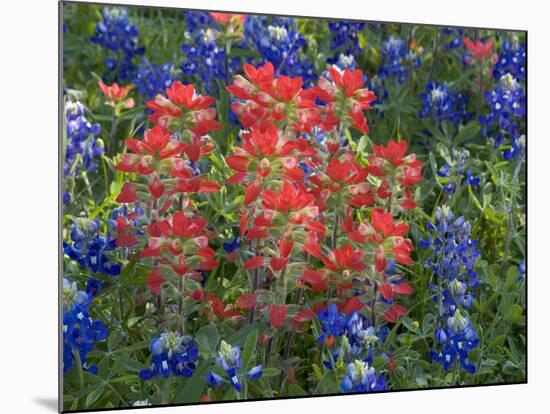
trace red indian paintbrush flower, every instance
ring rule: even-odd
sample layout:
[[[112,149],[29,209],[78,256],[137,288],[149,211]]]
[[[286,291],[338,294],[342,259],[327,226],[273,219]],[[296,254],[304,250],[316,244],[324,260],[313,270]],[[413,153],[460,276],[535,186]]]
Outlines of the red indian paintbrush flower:
[[[209,292],[200,299],[209,303],[209,307],[205,310],[211,320],[217,317],[223,319],[231,318],[240,316],[240,312],[233,308],[232,304],[225,305],[222,300],[212,293]]]
[[[328,130],[344,128],[349,126],[365,134],[370,132],[363,111],[372,109],[371,103],[375,101],[376,97],[373,92],[364,87],[363,71],[359,70],[352,70],[346,69],[342,71],[337,66],[333,66],[328,69],[330,79],[322,76],[319,80],[317,90],[319,94],[319,98],[328,103],[325,107],[325,114],[324,127]]]
[[[134,202],[138,200],[138,196],[136,190],[136,185],[132,183],[124,183],[121,191],[117,197],[115,202],[122,203],[130,203]]]
[[[402,282],[397,284],[389,283],[386,279],[377,283],[378,285],[378,290],[385,300],[393,300],[396,294],[405,295],[411,295],[413,291],[409,284]]]
[[[324,272],[321,270],[305,269],[303,274],[298,281],[303,285],[307,284],[313,292],[323,292],[328,290],[328,281]]]
[[[392,214],[381,209],[373,209],[370,223],[366,221],[361,222],[356,230],[348,234],[351,239],[357,242],[362,243],[370,242],[377,246],[374,254],[375,263],[375,267],[378,272],[383,272],[386,267],[386,258],[390,257],[394,258],[396,262],[406,265],[412,264],[412,259],[409,257],[413,247],[411,242],[403,237],[409,229],[408,225],[404,223],[395,223]]]
[[[246,310],[251,310],[255,308],[257,303],[257,296],[254,294],[244,294],[240,296],[239,296],[236,301],[236,305],[240,308]]]
[[[127,94],[133,89],[133,85],[129,85],[122,87],[115,83],[111,85],[106,85],[103,81],[99,81],[98,85],[100,89],[105,96],[108,99],[106,103],[110,106],[115,107],[120,104],[123,108],[130,109],[134,107],[135,103],[133,99],[131,98],[126,99]]]
[[[237,98],[243,100],[247,100],[252,99],[262,91],[268,91],[272,86],[274,78],[274,68],[270,61],[265,63],[265,64],[256,68],[249,64],[244,64],[243,69],[246,76],[238,75],[234,78],[233,84],[227,87],[228,91]]]
[[[323,255],[321,247],[319,243],[319,236],[318,232],[314,231],[310,231],[306,233],[306,241],[303,247],[304,251],[313,257],[321,259]]]
[[[262,256],[257,256],[250,259],[243,265],[243,269],[248,270],[252,270],[257,269],[265,265],[265,260],[266,258]]]
[[[242,100],[232,103],[232,109],[246,129],[252,126],[266,126],[274,123],[283,128],[298,132],[309,133],[313,126],[321,124],[321,120],[315,100],[317,96],[316,88],[303,89],[303,81],[301,77],[292,78],[284,75],[274,78],[274,69],[272,63],[268,62],[257,69],[247,63],[243,67],[246,77],[239,75],[235,77],[233,84],[227,87],[228,91],[237,98]]]
[[[301,308],[291,320],[290,323],[293,331],[299,333],[304,332],[306,328],[306,324],[311,321],[316,317],[316,313],[312,309],[308,308]],[[293,368],[289,367],[288,369]]]
[[[159,199],[164,195],[165,191],[165,187],[160,180],[158,175],[154,175],[152,182],[150,182],[148,186],[151,196],[155,199]]]
[[[116,165],[116,169],[123,172],[136,173],[142,175],[149,175],[155,171],[160,172],[172,169],[174,163],[183,149],[183,143],[172,139],[169,132],[157,126],[145,132],[143,142],[134,138],[129,138],[124,141],[126,146],[135,153],[124,153],[120,162]]]
[[[276,271],[280,271],[287,267],[289,257],[295,244],[293,240],[289,240],[285,237],[283,237],[280,242],[280,251],[278,257],[272,257],[270,264],[271,268]]]
[[[172,219],[172,231],[173,235],[183,238],[188,239],[198,237],[203,235],[203,231],[205,226],[207,222],[200,218],[187,217],[184,212],[178,210],[174,215]]]
[[[373,145],[373,150],[376,155],[377,156],[386,160],[390,162],[395,166],[399,166],[403,163],[407,150],[407,142],[403,140],[396,143],[394,140],[389,140],[387,146],[380,145],[380,146]]]
[[[206,175],[195,175],[194,171],[185,163],[178,163],[170,173],[173,177],[178,177],[172,191],[174,193],[207,193],[216,192],[222,187],[216,182],[208,180]]]
[[[211,270],[217,268],[219,264],[216,259],[216,253],[213,249],[208,246],[203,247],[198,250],[197,256],[200,260],[197,269],[205,271],[206,270]]]
[[[376,208],[372,210],[372,225],[374,229],[377,233],[373,238],[377,238],[379,241],[382,237],[397,236],[404,236],[410,227],[404,223],[394,223],[393,216],[392,214],[381,209]]]
[[[493,54],[493,50],[494,42],[491,40],[484,42],[478,39],[475,43],[465,36],[463,40],[464,45],[477,59],[481,60]]]
[[[293,183],[284,182],[278,191],[266,190],[261,191],[262,207],[261,213],[254,218],[252,227],[248,230],[246,237],[251,240],[269,237],[271,228],[273,229],[272,236],[279,237],[283,228],[284,232],[280,243],[281,255],[275,258],[271,262],[273,270],[281,270],[285,264],[294,242],[284,239],[285,235],[291,233],[300,234],[302,239],[306,238],[304,249],[317,257],[321,256],[321,248],[309,233],[325,233],[326,229],[323,223],[317,220],[319,209],[314,203],[314,196]]]
[[[365,304],[361,302],[360,298],[356,296],[353,296],[347,300],[344,304],[342,310],[345,314],[349,316],[352,312],[357,312],[361,310],[365,305]]]
[[[422,179],[421,172],[422,162],[417,159],[415,154],[406,155],[407,149],[407,142],[403,140],[399,142],[390,140],[386,146],[381,145],[379,146],[373,145],[374,154],[368,155],[369,165],[368,170],[370,174],[382,177],[387,176],[395,179],[405,187],[411,187]],[[382,182],[382,185],[387,186],[388,182]],[[388,191],[387,187],[382,191]]]
[[[147,226],[147,234],[150,238],[154,238],[156,240],[162,240],[162,238],[168,238],[171,233],[171,227],[170,223],[166,220],[157,220],[159,221],[154,221]],[[156,242],[146,246],[141,252],[141,256],[145,258],[148,257],[160,257],[162,254],[161,247],[163,247],[160,242]]]
[[[384,314],[384,319],[390,323],[394,323],[398,321],[400,317],[407,313],[406,309],[402,306],[398,304],[392,304]]]
[[[170,235],[163,234],[158,237],[149,236],[149,242],[148,247],[155,251],[160,251],[160,249],[166,249],[170,255],[189,254],[196,254],[200,248],[208,247],[208,239],[205,234],[204,228],[207,222],[201,218],[189,217],[182,211],[177,211],[169,222],[170,224]]]
[[[133,247],[138,244],[138,240],[134,232],[131,220],[127,217],[123,216],[118,216],[115,222],[116,245],[124,247]]]
[[[177,211],[170,220],[165,221],[169,224],[168,230],[160,227],[156,235],[149,233],[148,246],[144,251],[148,257],[163,256],[170,262],[175,260],[175,271],[181,276],[185,273],[186,269],[192,269],[209,270],[217,267],[216,254],[208,245],[208,237],[205,229],[206,221],[201,218],[188,216],[182,211]],[[152,232],[158,229],[151,228]]]
[[[163,128],[173,131],[181,132],[188,130],[199,137],[205,135],[210,131],[218,130],[222,127],[216,120],[216,110],[210,106],[214,103],[214,98],[196,94],[195,88],[192,84],[184,85],[179,81],[175,81],[172,86],[166,89],[167,98],[160,94],[145,104],[155,112],[148,118]]]
[[[295,184],[288,182],[284,182],[281,187],[277,192],[270,190],[264,190],[262,193],[262,205],[265,210],[270,211],[275,211],[284,214],[290,223],[299,225],[307,222],[319,215],[319,211],[318,207],[314,205],[314,195],[305,191]]]
[[[162,289],[161,288],[164,281],[164,277],[162,276],[161,271],[159,267],[154,267],[151,272],[147,277],[147,285],[150,291],[155,294],[160,294]]]
[[[228,179],[227,183],[239,183],[247,185],[245,193],[245,205],[251,204],[260,194],[262,189],[262,181],[268,177],[275,176],[296,181],[303,181],[304,172],[298,166],[298,155],[293,144],[286,139],[275,126],[270,126],[262,130],[254,127],[249,131],[242,134],[243,142],[242,146],[235,149],[234,154],[226,157],[227,164],[237,172]]]
[[[323,210],[327,208],[327,202],[332,199],[334,202],[342,200],[351,206],[356,207],[368,206],[373,205],[375,201],[374,196],[370,187],[366,180],[368,173],[368,169],[359,165],[353,158],[352,154],[345,154],[341,160],[335,157],[331,158],[328,166],[325,172],[321,171],[317,171],[308,178],[316,186],[312,191],[317,197],[318,201],[317,203]]]
[[[184,142],[183,151],[187,156],[190,161],[195,162],[199,160],[202,157],[207,155],[215,148],[208,137],[202,137],[192,136],[188,141],[190,142]]]
[[[284,323],[286,319],[286,304],[281,305],[277,305],[271,304],[270,307],[269,313],[271,325],[276,329],[280,328]]]
[[[361,271],[365,268],[363,251],[354,249],[351,243],[348,243],[341,248],[335,248],[325,256],[322,260],[326,267],[332,271],[340,273],[346,270]]]
[[[210,15],[214,21],[215,21],[220,24],[225,25],[229,24],[230,23],[234,23],[243,24],[245,20],[246,20],[248,16],[240,14],[220,13],[210,13]]]

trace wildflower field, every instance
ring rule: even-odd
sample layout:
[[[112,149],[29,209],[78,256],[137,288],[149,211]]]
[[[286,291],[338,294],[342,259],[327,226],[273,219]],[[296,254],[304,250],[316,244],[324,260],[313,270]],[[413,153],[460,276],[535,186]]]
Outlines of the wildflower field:
[[[61,273],[63,410],[72,410],[356,393],[526,382],[526,40],[524,32],[338,20],[248,15],[134,7],[126,8],[64,3],[62,20],[63,62],[61,147],[63,268]]]

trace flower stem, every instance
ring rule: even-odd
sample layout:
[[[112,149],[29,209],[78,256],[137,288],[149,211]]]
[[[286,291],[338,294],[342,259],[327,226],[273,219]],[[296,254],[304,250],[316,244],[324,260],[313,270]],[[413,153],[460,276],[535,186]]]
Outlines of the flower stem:
[[[334,213],[335,219],[335,221],[333,229],[331,243],[331,247],[333,250],[335,249],[337,245],[338,229],[339,220],[337,210],[335,210],[335,215]]]
[[[184,289],[183,276],[180,276],[178,282],[179,299],[178,306],[179,316],[181,319],[180,327],[181,333],[183,336],[185,333],[185,328],[186,316],[184,310]]]
[[[271,336],[268,340],[267,344],[266,345],[266,351],[265,364],[266,366],[269,365],[271,359],[271,355],[273,348],[273,340],[274,336]]]
[[[291,332],[288,336],[285,345],[283,354],[283,358],[284,360],[288,359],[290,352],[291,345],[294,338],[294,332]],[[301,300],[302,293],[303,291],[302,289],[298,289],[297,291],[295,303],[298,307]]]
[[[166,381],[164,378],[162,378],[159,385],[160,391],[160,393],[161,405],[165,405],[170,403],[169,398],[169,392]]]
[[[252,283],[252,293],[255,293],[258,288],[259,280],[259,269],[255,269],[253,272]],[[255,314],[255,306],[254,308],[250,310],[248,323],[251,324],[254,322]],[[256,253],[254,254],[258,255],[259,253],[259,246],[260,242],[258,239],[256,246]],[[250,246],[252,251],[252,241],[250,241]]]
[[[121,327],[124,317],[124,313],[123,308],[124,310],[123,294],[122,287],[119,279],[118,296],[119,307],[120,317],[120,321]]]
[[[377,298],[378,286],[375,282],[374,284],[374,296],[373,301],[371,307],[371,312],[372,326],[375,327],[376,325],[376,313],[375,306],[376,308]]]
[[[85,186],[89,196],[92,197],[93,197],[93,193],[91,185],[89,180],[88,175],[86,170],[85,170],[83,171],[82,172],[82,177],[85,184]]]
[[[224,60],[225,80],[225,84],[229,86],[230,81],[229,68],[229,57],[231,45],[230,41],[226,39],[225,42],[225,53]]]
[[[110,136],[111,138],[111,145],[110,147],[112,155],[113,155],[118,151],[116,139],[117,119],[115,110],[113,108],[113,114],[111,124]]]

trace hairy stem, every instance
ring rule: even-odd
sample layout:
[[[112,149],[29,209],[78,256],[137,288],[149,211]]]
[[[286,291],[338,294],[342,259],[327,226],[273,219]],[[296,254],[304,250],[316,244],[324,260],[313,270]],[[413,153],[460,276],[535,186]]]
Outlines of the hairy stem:
[[[111,155],[113,155],[118,151],[116,139],[117,119],[115,110],[113,108],[113,114],[111,122],[111,128],[110,133],[111,143],[110,147],[111,151]]]
[[[375,327],[376,325],[376,311],[375,306],[376,308],[377,298],[378,286],[375,282],[374,284],[374,296],[373,301],[371,307],[371,312],[372,326]]]
[[[184,313],[184,289],[183,276],[180,276],[178,283],[179,298],[178,305],[178,310],[179,316],[181,319],[180,330],[182,335],[184,335],[185,331],[186,316]]]

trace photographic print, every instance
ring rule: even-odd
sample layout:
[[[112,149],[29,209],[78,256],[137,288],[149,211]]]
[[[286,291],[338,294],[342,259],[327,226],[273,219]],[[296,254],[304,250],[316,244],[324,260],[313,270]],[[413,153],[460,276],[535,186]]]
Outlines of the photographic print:
[[[322,396],[491,385],[526,383],[526,132],[527,32],[518,30],[438,26],[434,25],[68,2],[60,2],[60,367],[61,407],[64,412],[122,408]]]

